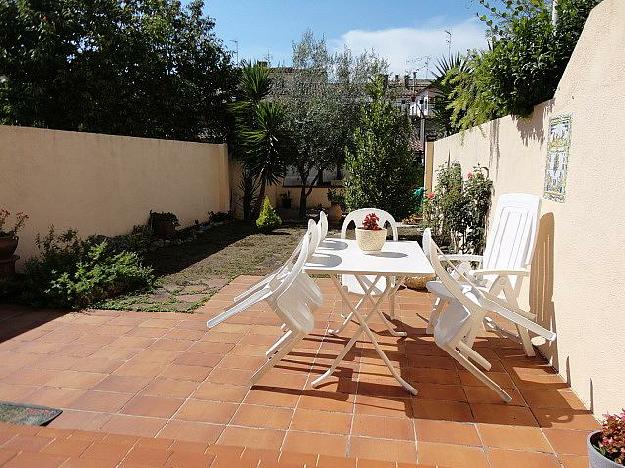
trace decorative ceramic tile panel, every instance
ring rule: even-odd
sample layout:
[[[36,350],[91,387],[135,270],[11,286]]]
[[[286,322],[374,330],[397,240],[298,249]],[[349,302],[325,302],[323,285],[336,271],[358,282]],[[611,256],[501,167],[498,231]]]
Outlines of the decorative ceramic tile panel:
[[[544,197],[545,198],[559,202],[565,202],[567,176],[569,161],[569,154],[571,138],[571,123],[572,119],[571,115],[562,115],[550,119],[549,126],[548,151],[545,170]]]

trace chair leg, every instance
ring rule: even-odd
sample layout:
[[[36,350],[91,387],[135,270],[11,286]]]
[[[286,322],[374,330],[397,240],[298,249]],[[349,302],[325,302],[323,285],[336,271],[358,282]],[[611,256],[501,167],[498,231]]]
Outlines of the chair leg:
[[[469,347],[464,343],[460,342],[458,346],[459,351],[468,358],[475,362],[488,372],[492,367],[491,363],[487,360],[480,354],[476,351]]]
[[[253,386],[266,372],[272,368],[284,357],[291,351],[296,344],[304,338],[304,334],[300,333],[291,336],[291,338],[267,361],[252,375],[251,380]]]
[[[280,347],[292,334],[292,330],[289,330],[284,334],[266,351],[265,355],[268,357],[275,353]]]
[[[395,294],[390,294],[389,297],[390,311],[389,315],[391,319],[391,320],[395,320]]]
[[[476,367],[462,354],[456,349],[448,347],[445,350],[453,357],[467,370],[474,376],[498,394],[505,402],[509,403],[513,398],[491,379]]]
[[[524,328],[519,325],[516,325],[517,330],[523,346],[526,355],[531,357],[535,356],[535,352],[528,330]]]

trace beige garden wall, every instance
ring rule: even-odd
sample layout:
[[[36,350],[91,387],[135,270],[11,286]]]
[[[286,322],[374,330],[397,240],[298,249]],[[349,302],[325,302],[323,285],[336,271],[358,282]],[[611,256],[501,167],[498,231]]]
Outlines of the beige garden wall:
[[[592,13],[553,100],[537,106],[531,119],[521,120],[505,117],[458,135],[434,143],[434,168],[449,161],[459,160],[465,172],[478,163],[489,168],[495,189],[495,198],[504,193],[517,191],[543,195],[548,123],[550,117],[571,114],[572,132],[566,198],[562,204],[543,198],[540,230],[531,279],[525,294],[526,301],[544,324],[558,333],[557,343],[542,350],[596,416],[625,407],[625,293],[623,271],[625,259],[625,3],[621,0],[604,0]]]
[[[230,206],[229,168],[226,146],[196,143],[8,126],[0,126],[0,206],[13,212],[22,211],[31,216],[21,236],[17,253],[24,259],[36,254],[34,239],[37,233],[45,233],[52,224],[59,231],[74,227],[83,236],[94,234],[116,235],[129,232],[134,225],[147,223],[149,210],[175,212],[183,226],[207,220],[209,211],[228,211]]]

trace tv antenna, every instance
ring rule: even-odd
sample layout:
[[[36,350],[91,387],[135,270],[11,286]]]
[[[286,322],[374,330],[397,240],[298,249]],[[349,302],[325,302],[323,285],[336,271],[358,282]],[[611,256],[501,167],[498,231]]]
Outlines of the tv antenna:
[[[446,33],[448,37],[447,37],[446,41],[448,45],[448,54],[450,58],[451,56],[452,38],[452,32],[449,30],[445,30],[445,34]]]
[[[230,42],[234,43],[236,48],[235,49],[236,63],[237,67],[240,63],[239,60],[239,41],[235,39],[236,40],[230,40]]]

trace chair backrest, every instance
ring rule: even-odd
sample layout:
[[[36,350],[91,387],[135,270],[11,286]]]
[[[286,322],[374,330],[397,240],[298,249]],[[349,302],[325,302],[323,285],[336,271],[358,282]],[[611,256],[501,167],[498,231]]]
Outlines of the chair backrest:
[[[431,230],[430,228],[426,228],[423,233],[422,238],[422,248],[425,255],[427,259],[431,262],[430,257],[430,252],[432,239]]]
[[[310,295],[306,283],[310,279],[303,270],[304,265],[310,253],[311,245],[311,239],[317,230],[308,231],[303,240],[300,252],[289,273],[276,286],[269,301],[273,306],[274,311],[287,325],[289,329],[299,332],[306,333],[310,333],[314,327],[314,317],[311,310],[319,306],[315,302],[310,300]]]
[[[327,216],[325,212],[324,211],[320,211],[319,216],[319,221],[317,225],[317,226],[319,230],[319,234],[320,242],[321,242],[326,238],[328,231],[329,225]]]
[[[484,251],[482,269],[526,269],[531,264],[537,236],[541,200],[538,196],[520,193],[511,193],[501,195],[498,200],[492,226],[488,233],[486,246]]]
[[[307,246],[308,252],[308,258],[312,257],[312,256],[322,240],[320,236],[320,230],[314,220],[310,219],[309,218],[307,230],[307,233],[310,237],[309,245]]]
[[[383,210],[374,208],[362,208],[351,212],[347,215],[342,225],[341,237],[343,240],[346,236],[347,229],[351,222],[355,223],[355,227],[361,227],[366,216],[371,213],[375,213],[379,218],[379,225],[384,228],[388,222],[392,230],[392,236],[394,241],[398,241],[398,236],[397,223],[391,214]]]

